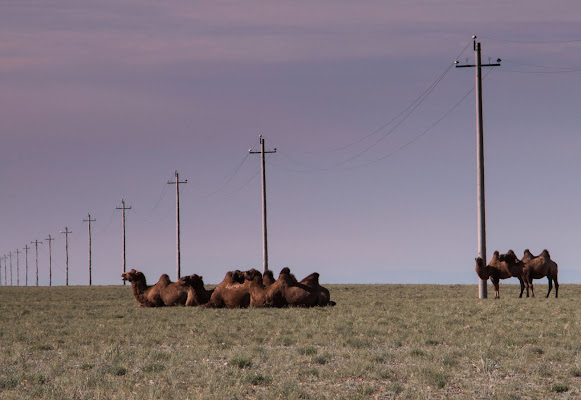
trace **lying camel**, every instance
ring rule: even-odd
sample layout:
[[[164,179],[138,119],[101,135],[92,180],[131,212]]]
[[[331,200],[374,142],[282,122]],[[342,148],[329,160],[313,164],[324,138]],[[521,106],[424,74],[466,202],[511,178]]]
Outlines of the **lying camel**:
[[[131,271],[123,273],[121,276],[123,280],[131,282],[133,294],[140,305],[140,307],[160,307],[164,305],[163,301],[160,294],[161,278],[154,286],[148,286],[144,274],[140,271],[133,269]]]
[[[517,260],[516,256],[512,257],[510,255],[515,253],[510,251],[509,252],[501,256],[498,251],[495,251],[489,264],[485,266],[484,261],[481,257],[477,257],[475,269],[477,274],[482,280],[487,281],[489,277],[493,284],[495,291],[495,299],[499,299],[499,280],[513,277],[517,277],[520,280],[521,290],[519,297],[522,297],[525,285],[525,282],[523,270],[524,266],[522,262]]]
[[[337,304],[330,300],[330,293],[328,289],[324,287],[319,284],[319,273],[314,272],[303,279],[300,283],[312,288],[315,293],[317,293],[317,304],[315,305],[321,306],[325,306],[329,305],[333,306]]]
[[[272,307],[297,306],[304,307],[312,307],[318,304],[319,297],[315,289],[301,282],[297,282],[296,278],[291,274],[289,268],[285,267],[281,271],[277,280],[266,289],[265,298],[265,305]],[[317,284],[318,282],[318,273],[317,275]]]
[[[273,274],[274,273],[270,270],[266,270],[263,275],[263,284],[266,288],[267,287],[274,283],[275,281]]]
[[[185,305],[188,306],[200,306],[208,303],[214,290],[215,289],[206,290],[204,286],[203,277],[195,274],[188,276],[184,277],[189,285],[187,299]]]
[[[160,284],[160,296],[165,306],[185,305],[188,297],[190,286],[189,281],[189,277],[187,276],[182,277],[175,282],[172,282],[167,274],[163,274],[160,278],[158,283]]]
[[[209,302],[203,305],[204,308],[247,308],[250,304],[250,293],[248,287],[243,285],[244,277],[240,271],[236,270],[237,271],[228,271],[223,280],[214,290],[210,298]]]
[[[548,282],[548,291],[546,297],[548,298],[552,288],[552,284],[554,281],[555,289],[555,297],[558,298],[558,266],[555,262],[551,260],[549,252],[545,249],[539,256],[533,256],[530,251],[526,249],[523,256],[522,261],[525,267],[525,274],[529,283],[531,291],[531,296],[534,297],[533,279],[540,279],[547,276]]]

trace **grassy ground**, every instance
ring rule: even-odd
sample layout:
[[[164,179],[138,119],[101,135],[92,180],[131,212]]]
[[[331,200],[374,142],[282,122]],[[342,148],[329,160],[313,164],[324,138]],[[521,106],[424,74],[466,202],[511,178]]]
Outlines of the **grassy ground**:
[[[561,285],[559,299],[542,297],[547,285],[538,285],[539,298],[517,299],[517,286],[503,284],[500,299],[478,300],[476,286],[398,285],[329,285],[332,297],[338,304],[335,308],[289,309],[206,310],[194,308],[139,309],[128,287],[0,287],[0,399],[266,399],[449,398],[514,399],[581,398],[581,285]]]

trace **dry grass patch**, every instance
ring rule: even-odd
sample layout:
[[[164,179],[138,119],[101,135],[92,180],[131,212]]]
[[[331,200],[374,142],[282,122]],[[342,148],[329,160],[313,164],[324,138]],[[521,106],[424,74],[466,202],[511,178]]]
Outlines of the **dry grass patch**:
[[[46,288],[0,287],[0,398],[21,399],[133,399],[233,399],[496,398],[573,398],[581,395],[581,286],[561,285],[560,298],[517,299],[518,287],[504,284],[500,300],[478,300],[476,286],[450,285],[330,285],[332,297],[338,303],[336,307],[308,309],[283,309],[209,310],[184,307],[152,309],[138,308],[128,287],[58,287]]]

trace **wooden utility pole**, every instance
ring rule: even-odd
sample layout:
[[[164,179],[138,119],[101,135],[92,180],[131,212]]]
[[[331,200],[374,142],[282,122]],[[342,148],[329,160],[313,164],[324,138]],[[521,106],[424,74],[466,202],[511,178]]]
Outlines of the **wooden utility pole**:
[[[13,275],[12,258],[12,252],[9,252],[10,264],[10,285],[13,286]]]
[[[61,231],[61,234],[65,234],[65,240],[66,260],[66,286],[70,285],[69,284],[69,261],[68,242],[68,235],[73,232],[68,230],[68,228],[66,225],[65,230],[65,232]]]
[[[16,267],[17,273],[17,286],[20,286],[19,279],[19,273],[20,275],[19,266],[19,254],[21,253],[18,248],[15,252],[17,257],[17,269]]]
[[[28,250],[30,249],[26,244],[24,249],[25,251],[25,286],[28,286]]]
[[[126,240],[125,219],[125,210],[127,210],[131,209],[131,206],[127,207],[126,208],[124,199],[121,200],[122,203],[122,207],[118,207],[115,209],[121,209],[122,211],[122,236],[123,258],[123,273],[127,272],[126,271]],[[124,279],[123,281],[123,285],[126,285],[126,281]]]
[[[52,286],[52,251],[51,242],[55,239],[50,236],[52,235],[49,234],[47,239],[44,239],[48,241],[49,245],[49,286]]]
[[[88,228],[89,248],[89,286],[93,285],[92,284],[92,248],[91,227],[91,222],[96,222],[96,219],[91,219],[90,213],[88,213],[88,218],[87,220],[83,220],[83,222],[88,222]]]
[[[266,193],[266,187],[265,164],[265,154],[270,153],[276,153],[277,149],[270,151],[265,151],[265,141],[262,135],[260,135],[260,139],[261,151],[255,151],[249,150],[249,153],[254,154],[261,154],[261,167],[262,189],[262,214],[263,242],[263,273],[268,270],[268,254],[267,231],[267,216]]]
[[[168,181],[167,184],[176,184],[176,226],[177,248],[177,271],[176,275],[178,280],[181,276],[181,256],[180,233],[180,214],[179,191],[179,185],[187,183],[187,180],[183,181],[180,181],[178,172],[176,169],[175,174],[176,182]]]
[[[35,242],[30,242],[34,244],[35,244],[36,254],[36,285],[38,288],[39,284],[39,278],[38,259],[38,243],[43,244],[37,240],[33,241]]]
[[[478,220],[478,256],[484,260],[487,264],[486,251],[486,235],[485,212],[485,195],[484,152],[483,129],[482,83],[481,67],[489,67],[500,66],[500,59],[494,64],[481,64],[481,43],[476,41],[477,36],[473,36],[474,41],[475,61],[475,65],[456,65],[457,68],[464,68],[468,67],[475,68],[476,74],[476,109],[477,153],[477,198]],[[487,297],[487,281],[479,279],[479,298],[483,299]]]
[[[5,255],[1,258],[0,259],[0,270],[1,268],[1,261],[3,258],[4,262],[4,278],[5,286],[8,286],[7,273],[7,263],[6,265],[7,256]],[[0,272],[1,274],[1,270]]]

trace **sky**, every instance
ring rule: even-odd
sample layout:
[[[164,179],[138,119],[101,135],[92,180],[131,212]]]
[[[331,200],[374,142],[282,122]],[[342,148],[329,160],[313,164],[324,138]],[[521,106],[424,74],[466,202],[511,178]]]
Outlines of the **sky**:
[[[473,34],[481,44],[483,64],[502,59],[500,67],[483,68],[483,89],[487,256],[512,249],[520,256],[526,247],[536,254],[547,248],[558,265],[560,283],[581,283],[577,252],[581,241],[580,137],[581,49],[581,3],[576,0],[405,1],[341,0],[278,2],[100,0],[96,1],[4,0],[0,2],[0,251],[10,284],[10,252],[13,266],[12,284],[25,285],[26,245],[28,250],[28,285],[35,285],[35,264],[38,259],[40,285],[49,285],[49,264],[52,257],[52,285],[65,285],[65,227],[69,228],[69,284],[89,284],[88,214],[96,221],[91,223],[92,284],[120,285],[123,266],[121,200],[126,200],[126,267],[140,269],[153,284],[163,272],[176,276],[176,199],[175,170],[187,183],[180,185],[181,272],[202,275],[206,283],[219,283],[228,269],[263,269],[260,161],[259,135],[265,138],[266,156],[269,267],[276,273],[287,265],[299,278],[319,271],[321,283],[402,283],[477,284],[474,268],[477,244],[475,69],[454,67],[454,62],[474,64]],[[34,240],[41,241],[36,259]]]

